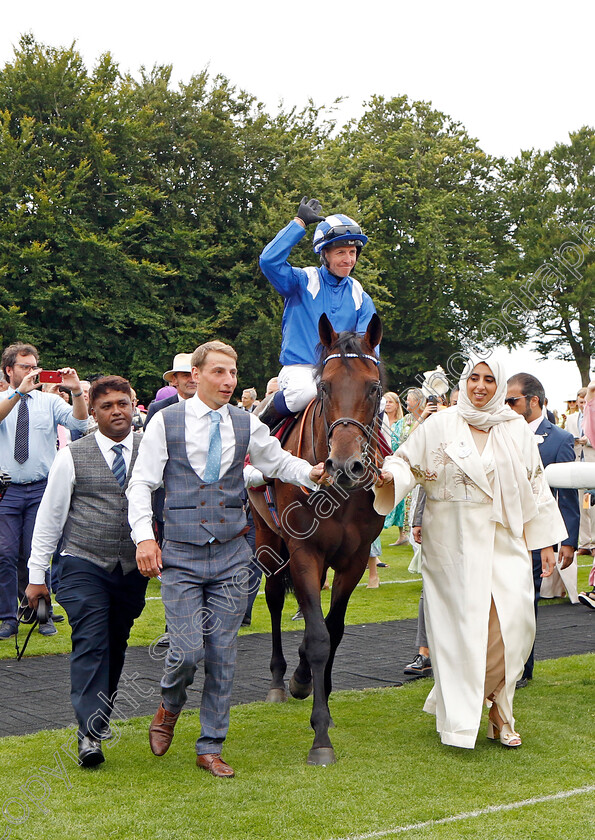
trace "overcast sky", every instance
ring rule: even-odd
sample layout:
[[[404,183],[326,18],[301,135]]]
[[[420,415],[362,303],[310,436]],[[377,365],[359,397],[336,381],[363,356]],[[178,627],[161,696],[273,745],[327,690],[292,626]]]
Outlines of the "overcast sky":
[[[331,105],[337,97],[348,97],[336,114],[340,120],[361,115],[363,103],[374,94],[424,99],[463,124],[488,153],[511,157],[528,148],[550,148],[584,125],[595,125],[592,58],[595,5],[587,0],[568,0],[563,4],[518,0],[484,3],[468,0],[411,2],[346,0],[296,3],[268,0],[214,2],[111,0],[95,3],[67,0],[28,0],[3,4],[0,26],[0,62],[10,61],[20,35],[30,30],[38,40],[55,47],[76,43],[90,68],[108,50],[123,70],[137,74],[140,65],[173,64],[173,79],[184,80],[207,67],[212,74],[221,73],[274,110],[282,99],[286,105],[304,106],[310,97],[318,105]],[[575,391],[581,382],[575,365],[539,369],[553,404],[560,405],[567,391]]]

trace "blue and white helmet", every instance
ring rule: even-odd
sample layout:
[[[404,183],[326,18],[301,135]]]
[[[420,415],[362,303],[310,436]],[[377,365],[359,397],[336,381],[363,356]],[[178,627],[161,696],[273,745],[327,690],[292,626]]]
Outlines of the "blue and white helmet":
[[[323,248],[331,244],[342,242],[350,245],[354,245],[358,248],[358,252],[368,242],[368,238],[363,234],[359,225],[351,218],[343,214],[333,214],[318,224],[315,230],[313,240],[313,249],[316,254],[320,254]]]

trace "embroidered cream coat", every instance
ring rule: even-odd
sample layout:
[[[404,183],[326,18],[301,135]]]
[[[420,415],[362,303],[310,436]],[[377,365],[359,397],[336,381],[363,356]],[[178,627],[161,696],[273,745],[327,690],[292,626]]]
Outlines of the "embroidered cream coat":
[[[444,744],[474,748],[482,712],[488,636],[488,621],[492,597],[497,610],[505,652],[505,686],[497,698],[502,715],[514,725],[512,706],[515,684],[533,645],[535,631],[531,550],[553,545],[566,536],[563,521],[545,478],[534,434],[522,417],[508,423],[521,452],[538,509],[537,515],[525,525],[523,538],[515,538],[509,530],[491,519],[494,464],[490,437],[480,456],[467,424],[452,407],[432,416],[413,432],[403,446],[385,460],[384,469],[391,472],[395,482],[376,489],[375,509],[385,515],[417,484],[422,484],[427,496],[422,528],[422,567],[426,623],[435,682],[423,710],[436,715],[437,729]]]

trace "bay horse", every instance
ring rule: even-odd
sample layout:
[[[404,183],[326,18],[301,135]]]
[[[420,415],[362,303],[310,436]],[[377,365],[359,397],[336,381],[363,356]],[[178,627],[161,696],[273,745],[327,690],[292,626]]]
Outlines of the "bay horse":
[[[310,722],[315,734],[306,763],[325,766],[336,761],[328,730],[332,723],[328,702],[332,687],[331,674],[335,653],[344,633],[344,620],[349,599],[367,566],[371,544],[381,531],[385,519],[374,511],[372,487],[377,473],[374,463],[380,420],[379,412],[382,390],[379,364],[374,348],[381,342],[382,328],[379,317],[374,314],[363,337],[351,332],[336,333],[326,315],[322,315],[319,322],[321,356],[317,371],[319,379],[319,396],[305,411],[301,423],[296,423],[284,444],[285,448],[314,464],[324,460],[331,486],[312,492],[275,480],[276,508],[280,525],[275,533],[253,507],[256,529],[257,561],[267,576],[265,592],[272,623],[271,681],[267,702],[282,702],[287,699],[284,680],[287,664],[283,654],[281,638],[281,617],[286,591],[286,569],[279,571],[287,560],[293,588],[305,620],[305,633],[299,649],[299,663],[289,683],[289,690],[294,697],[304,699],[313,691],[313,704]],[[335,571],[329,612],[324,619],[319,592],[329,567]]]

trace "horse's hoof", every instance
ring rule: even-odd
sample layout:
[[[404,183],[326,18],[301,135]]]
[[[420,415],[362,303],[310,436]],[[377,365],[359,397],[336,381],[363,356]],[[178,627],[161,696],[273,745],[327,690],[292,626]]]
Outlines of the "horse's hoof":
[[[265,702],[270,703],[282,703],[287,701],[287,694],[285,688],[274,688],[269,690]]]
[[[289,689],[292,696],[297,699],[306,699],[312,692],[312,681],[305,683],[301,683],[296,680],[294,676],[292,676],[289,682]]]
[[[307,762],[308,765],[323,766],[336,763],[336,759],[333,747],[329,748],[312,748],[309,752]]]

